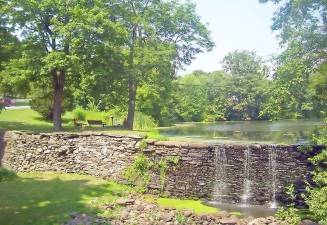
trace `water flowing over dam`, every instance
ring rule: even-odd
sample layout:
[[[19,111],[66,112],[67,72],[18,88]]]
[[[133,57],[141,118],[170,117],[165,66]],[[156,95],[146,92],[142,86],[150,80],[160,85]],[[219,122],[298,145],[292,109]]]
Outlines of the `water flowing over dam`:
[[[278,188],[279,176],[278,170],[284,170],[283,166],[279,167],[278,158],[278,153],[285,154],[285,149],[282,153],[276,145],[268,145],[264,147],[256,145],[243,145],[241,150],[238,148],[237,152],[226,152],[226,149],[220,146],[216,146],[214,149],[214,162],[215,166],[213,186],[213,191],[211,200],[220,203],[236,203],[245,207],[252,205],[265,205],[271,208],[277,208],[277,194],[283,190]]]
[[[305,183],[310,177],[312,167],[308,159],[321,150],[323,146],[312,146],[316,150],[308,152],[301,150],[299,145],[246,144],[210,144],[164,141],[157,141],[145,140],[141,137],[115,135],[111,134],[44,134],[32,134],[20,132],[7,132],[0,140],[0,164],[19,172],[42,171],[50,171],[76,173],[80,173],[120,180],[122,172],[130,165],[141,152],[153,162],[160,162],[171,158],[178,159],[178,166],[167,171],[166,181],[163,187],[160,181],[160,174],[153,172],[148,191],[155,192],[163,190],[171,196],[186,198],[192,197],[223,204],[233,204],[239,207],[266,206],[264,208],[272,208],[287,202],[286,187],[293,183],[297,191],[296,204],[304,206],[301,194],[305,188]],[[146,141],[147,145],[145,149],[140,149],[140,143]]]

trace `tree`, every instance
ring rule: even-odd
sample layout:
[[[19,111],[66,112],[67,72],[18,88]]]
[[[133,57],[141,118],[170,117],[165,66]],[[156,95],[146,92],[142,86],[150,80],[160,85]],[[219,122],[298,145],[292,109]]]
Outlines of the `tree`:
[[[307,98],[308,96],[308,80],[312,70],[302,59],[291,59],[291,60],[283,62],[277,69],[276,73],[274,74],[272,84],[269,90],[269,96],[267,100],[262,107],[261,116],[269,118],[273,120],[282,118],[291,119],[300,118],[304,117],[312,111],[312,107],[311,100]]]
[[[12,95],[8,86],[9,85],[7,81],[4,77],[1,71],[3,71],[10,60],[19,56],[20,44],[19,40],[13,35],[11,34],[12,28],[11,30],[8,26],[8,21],[7,8],[5,7],[5,3],[4,1],[0,1],[0,92],[4,97]]]
[[[181,4],[176,1],[167,1],[147,0],[145,1],[122,1],[124,12],[122,18],[129,33],[128,43],[127,44],[128,48],[127,67],[129,94],[129,99],[127,121],[126,125],[128,129],[133,129],[134,116],[136,103],[137,89],[141,82],[145,80],[153,70],[162,70],[162,67],[169,67],[171,72],[162,74],[168,76],[173,80],[177,68],[181,65],[190,63],[194,55],[206,49],[210,50],[213,45],[209,37],[209,33],[196,14],[194,5],[189,3]]]
[[[310,77],[313,76],[319,79],[319,76],[315,76],[317,69],[327,61],[327,5],[325,0],[292,1],[269,0],[280,6],[279,10],[274,14],[272,29],[280,32],[279,37],[281,41],[281,45],[286,49],[278,56],[277,61],[278,68],[274,76],[274,80],[269,99],[263,108],[261,114],[271,117],[271,119],[307,117],[310,116],[320,116],[318,112],[324,110],[318,109],[324,105],[318,102],[316,97],[314,101],[315,92],[313,88],[314,79]],[[263,3],[270,1],[268,0],[259,0]]]
[[[298,56],[304,59],[310,58],[315,64],[320,64],[326,62],[327,56],[327,5],[325,0],[296,0],[298,1],[288,0],[284,1],[278,0],[259,0],[259,2],[264,3],[270,1],[281,6],[274,15],[272,29],[276,31],[280,31],[280,36],[281,44],[289,48],[295,44],[301,46],[303,50]]]
[[[122,29],[115,23],[108,19],[110,14],[106,6],[104,1],[96,0],[91,1],[85,0],[80,1],[52,0],[37,1],[31,0],[6,0],[6,7],[8,7],[8,13],[12,27],[17,28],[16,33],[20,33],[20,36],[25,45],[22,56],[20,60],[21,63],[28,62],[25,66],[25,70],[30,72],[25,73],[27,80],[31,81],[36,85],[43,82],[48,83],[52,83],[53,95],[53,114],[54,130],[59,131],[61,127],[62,104],[64,95],[64,89],[72,88],[72,85],[78,83],[79,78],[84,76],[94,70],[99,64],[99,56],[103,51],[112,52],[113,44],[114,41],[119,42]]]
[[[231,74],[232,76],[243,77],[251,74],[255,74],[259,75],[263,77],[267,75],[267,71],[268,69],[264,64],[263,59],[258,56],[257,56],[255,52],[251,51],[243,50],[245,51],[237,51],[236,49],[236,51],[229,53],[223,58],[222,63],[224,71]]]
[[[208,103],[208,86],[207,88],[208,81],[208,77],[207,73],[203,72],[195,72],[195,74],[193,73],[180,78],[176,84],[176,89],[174,98],[176,104],[174,108],[178,119],[185,122],[186,121],[190,122],[191,121],[200,122],[204,120],[205,113]]]
[[[231,108],[228,111],[229,115],[228,116],[229,119],[239,119],[243,120],[258,119],[261,105],[265,100],[266,92],[265,90],[267,86],[268,82],[267,78],[268,74],[268,70],[262,59],[254,52],[248,51],[236,51],[226,55],[222,61],[223,67],[228,74],[229,74],[225,99],[227,99]]]
[[[313,107],[318,115],[322,116],[326,116],[327,108],[327,63],[325,63],[320,66],[309,79],[309,92],[313,100]]]

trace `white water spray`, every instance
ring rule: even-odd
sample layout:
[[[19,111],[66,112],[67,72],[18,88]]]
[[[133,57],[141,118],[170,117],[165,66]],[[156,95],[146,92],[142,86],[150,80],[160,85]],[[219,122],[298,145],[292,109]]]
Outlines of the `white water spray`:
[[[269,174],[271,178],[271,187],[272,197],[270,207],[273,208],[277,208],[276,196],[276,192],[277,174],[277,150],[276,146],[272,145],[269,149]]]
[[[250,158],[251,151],[249,146],[248,145],[244,152],[244,159],[245,157],[244,164],[244,173],[243,190],[242,201],[243,205],[247,206],[248,205],[248,201],[251,196],[251,181],[250,177],[251,161],[251,156]]]
[[[214,161],[215,165],[215,179],[213,193],[213,197],[215,201],[221,202],[223,197],[226,192],[227,187],[226,180],[226,176],[227,162],[228,164],[225,148],[221,147],[216,147],[215,150],[215,157]]]

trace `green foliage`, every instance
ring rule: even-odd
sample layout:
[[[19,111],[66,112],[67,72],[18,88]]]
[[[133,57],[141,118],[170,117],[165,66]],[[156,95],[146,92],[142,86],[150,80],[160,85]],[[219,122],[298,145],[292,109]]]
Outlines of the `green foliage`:
[[[0,182],[7,181],[8,181],[15,178],[16,177],[17,177],[15,173],[12,171],[6,169],[2,167],[0,167]]]
[[[30,105],[32,109],[36,111],[41,114],[44,119],[48,120],[52,120],[53,118],[53,95],[52,91],[48,91],[43,89],[33,89],[33,90],[30,97],[31,97]],[[62,103],[62,111],[63,115],[68,109],[69,111],[72,107],[71,100],[68,94],[66,94],[66,97]]]
[[[326,169],[327,163],[327,148],[324,148],[321,153],[317,154],[309,160],[315,165],[315,170],[313,173],[313,180],[315,183],[315,185],[307,188],[309,194],[306,200],[307,205],[308,203],[310,213],[314,216],[314,218],[322,224],[327,224],[327,173]],[[327,127],[325,127],[320,131],[320,135],[314,136],[314,141],[318,144],[322,145],[327,146]]]
[[[273,84],[269,92],[270,93],[268,101],[264,105],[260,116],[265,116],[270,119],[310,117],[324,116],[326,109],[326,105],[324,100],[326,88],[325,81],[326,76],[324,65],[327,59],[326,51],[327,45],[327,31],[323,28],[327,26],[326,13],[327,8],[325,0],[309,0],[305,1],[301,0],[297,1],[288,0],[284,1],[274,0],[259,0],[260,2],[265,3],[270,1],[280,6],[274,15],[272,29],[279,32],[282,47],[286,50],[277,58],[277,70],[275,74]]]
[[[146,133],[148,134],[146,134],[148,139],[151,139],[161,141],[167,141],[168,139],[168,138],[160,134],[158,130],[156,129],[152,130],[151,130]]]
[[[327,116],[326,114],[327,110],[327,75],[326,77],[327,71],[327,63],[323,63],[318,69],[309,79],[309,90],[310,94],[312,97],[314,105],[313,106],[319,116]]]
[[[137,156],[132,164],[124,170],[123,175],[124,177],[130,184],[135,185],[137,193],[138,192],[143,193],[147,191],[147,188],[151,178],[150,175],[150,170],[152,166],[152,164],[148,158],[145,155],[141,154]]]
[[[213,122],[223,120],[251,120],[259,119],[259,114],[262,105],[266,99],[269,81],[266,77],[265,66],[259,57],[251,52],[236,52],[227,55],[225,61],[228,72],[233,72],[236,74],[231,74],[224,72],[218,71],[210,73],[205,73],[201,71],[196,71],[179,79],[176,85],[176,92],[174,96],[174,105],[176,117],[181,121],[191,121],[198,122],[202,121]],[[247,64],[249,59],[256,62],[256,66],[253,68]]]
[[[139,144],[139,148],[142,150],[146,149],[148,145],[146,141],[144,140],[142,140]]]
[[[176,213],[176,220],[179,225],[183,225],[187,223],[187,217],[184,216],[182,212],[178,210]]]
[[[130,166],[126,168],[123,174],[124,178],[131,184],[135,185],[137,191],[143,193],[147,191],[147,187],[149,183],[151,178],[151,174],[158,172],[160,181],[161,191],[162,192],[164,191],[167,173],[170,168],[175,169],[178,165],[180,161],[180,157],[176,156],[169,157],[162,159],[156,163],[151,162],[150,159],[143,154],[141,154],[136,157],[134,161]]]
[[[166,161],[174,166],[178,166],[180,162],[181,159],[180,156],[170,156],[165,160],[168,160]]]
[[[286,188],[286,193],[291,201],[291,203],[286,207],[280,207],[275,214],[277,218],[283,221],[288,224],[293,225],[298,225],[301,220],[301,218],[299,214],[299,211],[295,206],[294,202],[296,198],[295,191],[295,186],[292,184]]]
[[[259,114],[263,117],[266,117],[272,120],[283,118],[286,119],[292,119],[301,118],[309,116],[312,110],[312,107],[310,101],[312,100],[307,96],[308,88],[308,78],[311,71],[310,67],[301,59],[295,59],[293,60],[283,61],[279,67],[274,75],[274,79],[271,86],[269,90],[270,93],[267,101],[263,105],[262,110]],[[286,51],[284,54],[288,54]]]
[[[97,112],[99,111],[99,108],[101,104],[101,99],[97,104],[96,101],[94,99],[90,99],[87,105],[87,109],[90,111]]]
[[[244,50],[246,51],[235,51],[227,54],[224,58],[222,62],[224,70],[234,76],[240,77],[245,76],[252,74],[257,74],[262,76],[266,76],[268,68],[264,65],[263,59],[258,56],[255,52]]]
[[[121,25],[110,20],[111,16],[110,8],[103,1],[95,0],[90,5],[88,1],[82,1],[46,0],[36,4],[34,0],[18,1],[9,1],[5,1],[6,14],[10,20],[10,26],[14,28],[13,34],[18,35],[24,45],[21,51],[21,56],[18,60],[19,64],[14,63],[8,68],[8,72],[4,72],[6,79],[15,80],[23,76],[25,81],[31,89],[49,87],[49,91],[45,92],[53,96],[58,96],[57,101],[53,101],[53,107],[57,106],[54,112],[58,112],[54,118],[54,129],[60,129],[61,125],[60,109],[61,97],[63,90],[72,90],[73,95],[77,95],[79,87],[85,79],[92,78],[92,79],[109,74],[107,70],[108,66],[113,64],[113,57],[120,56],[119,51],[112,55],[113,50],[122,47],[122,40],[125,34],[124,30]],[[44,101],[39,105],[46,105]],[[59,101],[59,105],[54,103]],[[10,71],[10,77],[7,76]]]
[[[157,127],[158,125],[152,117],[145,114],[141,112],[137,112],[136,111],[135,116],[134,130],[150,130]]]
[[[301,218],[298,214],[298,209],[297,209],[293,207],[283,208],[279,208],[275,215],[277,218],[281,220],[290,225],[298,225],[301,220]]]
[[[73,117],[79,121],[86,121],[86,116],[87,112],[82,108],[78,107],[79,108],[74,109],[72,113],[73,113]]]
[[[158,166],[159,171],[159,175],[161,190],[161,192],[163,192],[165,185],[167,172],[168,170],[168,165],[167,160],[160,160],[158,163],[157,168]]]
[[[327,5],[325,0],[299,0],[295,1],[291,0],[282,1],[278,0],[258,0],[264,3],[269,1],[279,5],[278,9],[274,15],[272,29],[278,31],[280,39],[283,45],[291,49],[294,44],[301,46],[301,52],[295,56],[308,59],[307,60],[317,64],[326,61],[326,55],[325,51],[327,46],[327,31],[325,28],[327,24],[326,15]]]
[[[180,157],[178,156],[172,156],[162,159],[155,165],[159,171],[159,177],[160,181],[161,191],[163,193],[165,186],[166,181],[167,173],[169,169],[173,169],[173,170],[178,166],[180,161]]]

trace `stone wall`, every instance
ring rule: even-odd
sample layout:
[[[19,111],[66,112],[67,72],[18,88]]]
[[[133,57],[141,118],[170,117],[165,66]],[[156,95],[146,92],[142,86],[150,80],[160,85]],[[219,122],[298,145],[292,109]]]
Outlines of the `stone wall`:
[[[232,203],[244,201],[245,185],[246,178],[250,178],[246,202],[252,204],[269,204],[275,194],[277,201],[285,201],[284,187],[293,181],[301,192],[303,181],[309,177],[310,165],[307,160],[308,155],[301,153],[297,150],[298,146],[244,145],[214,145],[148,141],[140,137],[115,135],[94,133],[90,134],[30,134],[14,132],[7,132],[4,137],[4,142],[0,140],[0,147],[2,144],[1,164],[18,172],[37,171],[55,171],[73,173],[80,173],[116,179],[122,181],[122,171],[134,161],[135,157],[142,152],[152,160],[157,162],[168,157],[178,157],[180,161],[178,166],[170,169],[167,174],[164,191],[171,196],[205,198]],[[161,189],[159,174],[153,173],[150,186],[150,191],[157,191]],[[274,174],[272,174],[272,149],[276,153]],[[140,149],[140,143],[147,142],[147,147]],[[221,162],[222,152],[225,160]],[[220,195],[216,197],[217,189]],[[249,153],[246,158],[246,150]],[[223,182],[224,188],[220,187]],[[246,175],[248,170],[250,176]]]

